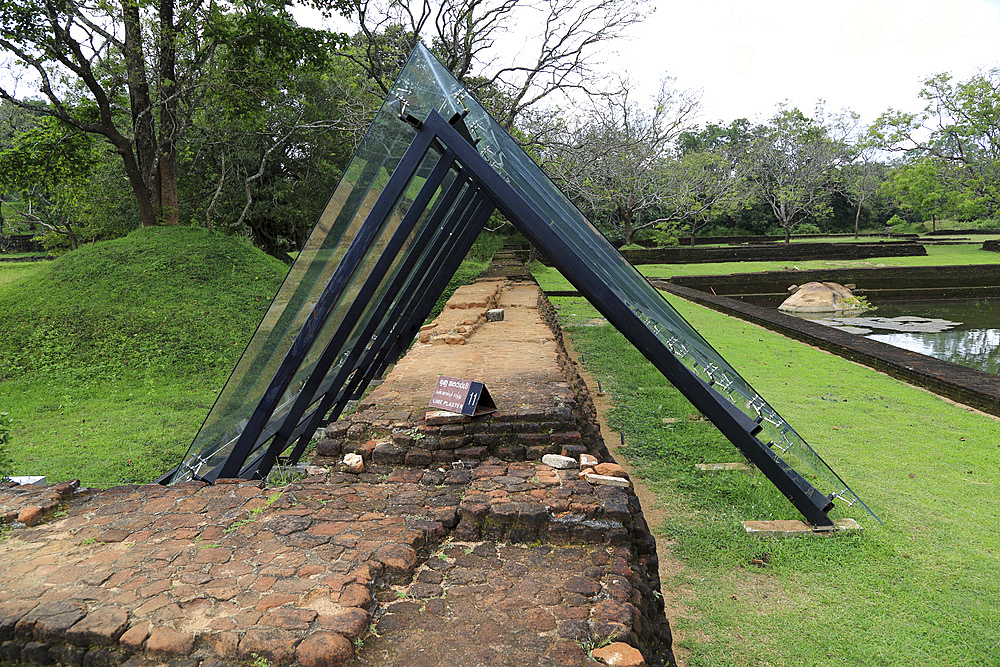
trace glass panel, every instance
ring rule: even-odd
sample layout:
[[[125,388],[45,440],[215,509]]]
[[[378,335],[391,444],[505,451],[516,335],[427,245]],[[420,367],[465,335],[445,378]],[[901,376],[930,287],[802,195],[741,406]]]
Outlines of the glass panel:
[[[398,109],[387,102],[383,106],[352,159],[341,180],[272,303],[171,481],[180,481],[203,475],[224,461],[242,432],[314,306],[412,140],[415,130],[398,120]],[[422,162],[417,174],[376,238],[282,397],[269,423],[280,419],[287,413],[320,354],[329,342],[399,222],[439,156],[432,151]],[[376,298],[384,297],[384,290],[398,263],[398,259],[376,291]],[[415,235],[426,218],[424,213],[411,235]],[[346,355],[342,353],[337,360],[341,363]]]
[[[414,69],[404,88],[397,86],[392,93],[407,101],[407,113],[421,119],[432,109],[438,109],[445,118],[468,110],[465,120],[481,154],[536,210],[632,310],[678,359],[722,396],[762,426],[757,437],[824,494],[838,498],[849,506],[857,502],[870,514],[874,515],[848,486],[794,430],[646,280],[579,211],[518,145],[425,47],[419,44],[408,66]]]

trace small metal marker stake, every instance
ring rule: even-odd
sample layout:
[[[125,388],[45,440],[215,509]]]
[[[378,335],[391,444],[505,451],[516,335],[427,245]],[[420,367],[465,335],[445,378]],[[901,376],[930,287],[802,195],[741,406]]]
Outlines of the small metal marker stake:
[[[598,393],[599,395],[603,394],[603,392],[602,385],[600,380],[598,380]]]

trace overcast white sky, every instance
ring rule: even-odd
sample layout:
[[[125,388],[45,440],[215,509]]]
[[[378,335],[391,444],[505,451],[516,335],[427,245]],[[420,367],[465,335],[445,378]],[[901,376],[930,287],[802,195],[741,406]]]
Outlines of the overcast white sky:
[[[829,111],[849,107],[869,123],[888,107],[910,110],[923,108],[917,96],[921,80],[945,70],[964,80],[978,71],[1000,66],[1000,0],[842,0],[822,2],[806,0],[701,0],[674,2],[658,1],[655,13],[640,25],[629,41],[618,46],[620,62],[631,67],[634,78],[657,78],[665,71],[676,77],[679,87],[703,89],[703,121],[729,121],[741,117],[766,119],[784,99],[808,113],[819,99],[825,100]]]
[[[773,113],[780,102],[787,101],[808,113],[821,98],[830,112],[849,107],[869,123],[888,107],[916,111],[924,106],[917,96],[923,79],[946,70],[961,81],[980,71],[1000,66],[1000,0],[843,0],[820,2],[813,0],[651,0],[656,10],[632,30],[628,38],[606,46],[602,57],[609,72],[627,73],[632,80],[645,83],[647,95],[653,95],[663,74],[675,76],[678,87],[703,90],[701,123],[739,119],[764,120]],[[301,23],[313,23],[305,12],[295,12]]]

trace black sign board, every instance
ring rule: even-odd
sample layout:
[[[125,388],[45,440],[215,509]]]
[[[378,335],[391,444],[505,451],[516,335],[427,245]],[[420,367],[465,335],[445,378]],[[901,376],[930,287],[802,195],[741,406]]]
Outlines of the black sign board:
[[[450,412],[471,416],[490,413],[496,411],[496,406],[486,387],[483,383],[443,376],[439,376],[438,382],[431,397],[428,407],[433,407]]]

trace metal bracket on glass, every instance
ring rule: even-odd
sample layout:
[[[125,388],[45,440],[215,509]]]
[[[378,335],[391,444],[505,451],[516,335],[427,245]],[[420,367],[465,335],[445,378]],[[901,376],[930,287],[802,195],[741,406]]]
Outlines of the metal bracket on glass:
[[[399,88],[392,91],[393,97],[398,101],[399,105],[398,118],[408,123],[408,115],[406,114],[406,110],[409,106],[409,101],[408,97],[412,91],[404,88]]]
[[[856,496],[850,499],[844,495],[847,493],[847,489],[844,489],[843,491],[831,493],[829,497],[831,500],[835,499],[839,500],[844,503],[848,508],[853,506],[858,500]]]

